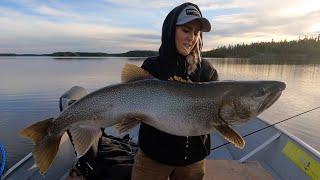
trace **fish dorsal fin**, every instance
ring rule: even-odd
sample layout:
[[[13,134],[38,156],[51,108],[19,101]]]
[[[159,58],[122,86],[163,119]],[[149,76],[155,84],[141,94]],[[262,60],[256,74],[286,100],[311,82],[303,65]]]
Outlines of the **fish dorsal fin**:
[[[84,155],[89,149],[95,141],[101,137],[102,133],[100,128],[92,125],[81,125],[79,126],[78,126],[70,128],[70,131],[73,144],[78,158]]]
[[[127,64],[129,63],[125,64],[122,70],[121,77],[122,82],[128,82],[140,80],[144,79],[148,79],[153,77],[150,73],[140,67],[133,64]]]
[[[237,147],[241,149],[243,149],[245,145],[245,141],[244,140],[238,133],[229,126],[227,125],[222,125],[218,126],[215,126],[215,129],[227,140],[233,144]]]

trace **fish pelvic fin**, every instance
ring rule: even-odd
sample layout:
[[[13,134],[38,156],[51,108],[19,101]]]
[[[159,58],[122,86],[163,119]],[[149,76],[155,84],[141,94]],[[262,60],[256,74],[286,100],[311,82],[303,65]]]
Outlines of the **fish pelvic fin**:
[[[35,145],[35,146],[32,152],[33,152],[33,156],[36,164],[40,171],[42,175],[48,170],[52,163],[57,153],[59,148],[60,142],[62,136],[52,136],[48,135],[48,129],[51,125],[52,127],[52,122],[53,118],[51,118],[36,123],[29,126],[24,129],[20,132],[20,135],[30,138],[34,141]]]
[[[215,129],[227,140],[233,144],[238,148],[243,149],[245,145],[245,142],[243,138],[234,130],[229,126],[227,125],[221,125],[219,126],[215,126]]]
[[[133,128],[139,124],[142,121],[137,118],[124,118],[124,119],[120,121],[120,122],[115,125],[115,128],[118,130],[119,134],[123,133]]]
[[[148,79],[153,77],[149,72],[136,65],[127,63],[128,64],[125,64],[122,70],[121,77],[122,82],[128,82],[140,80],[144,79]]]
[[[96,143],[101,136],[102,134],[100,127],[98,127],[91,125],[78,125],[80,126],[72,127],[71,126],[70,131],[71,135],[73,144],[78,158],[79,158],[86,154],[86,153],[94,143],[95,145],[98,143]]]

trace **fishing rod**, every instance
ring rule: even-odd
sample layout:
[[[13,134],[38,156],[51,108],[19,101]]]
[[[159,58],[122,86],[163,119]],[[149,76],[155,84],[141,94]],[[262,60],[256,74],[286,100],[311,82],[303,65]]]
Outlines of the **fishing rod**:
[[[314,108],[303,112],[290,117],[275,123],[269,125],[260,129],[256,130],[245,135],[242,137],[246,137],[256,133],[263,130],[273,126],[275,125],[291,119],[299,116],[310,112],[320,108],[320,106],[318,107],[316,107]],[[215,150],[226,145],[230,144],[230,142],[226,142],[226,143],[220,145],[212,148],[211,151]]]

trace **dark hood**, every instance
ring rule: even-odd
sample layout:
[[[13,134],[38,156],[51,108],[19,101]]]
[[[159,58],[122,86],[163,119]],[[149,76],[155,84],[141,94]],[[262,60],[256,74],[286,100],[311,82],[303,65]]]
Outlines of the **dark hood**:
[[[177,75],[181,77],[186,77],[186,64],[185,57],[182,56],[177,52],[175,42],[176,21],[180,13],[186,6],[191,5],[195,7],[201,12],[197,5],[196,5],[192,3],[185,3],[178,6],[171,11],[166,17],[162,27],[162,34],[161,41],[162,43],[159,50],[160,72],[161,70],[162,79],[167,79],[173,75]],[[202,33],[201,36],[202,38]]]

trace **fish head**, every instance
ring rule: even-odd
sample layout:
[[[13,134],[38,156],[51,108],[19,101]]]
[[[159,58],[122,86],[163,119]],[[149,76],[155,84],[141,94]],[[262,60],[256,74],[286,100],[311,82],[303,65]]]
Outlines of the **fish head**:
[[[276,81],[254,81],[250,82],[234,82],[231,87],[225,94],[220,107],[219,116],[222,120],[228,124],[238,124],[246,122],[252,118],[257,116],[272,105],[276,101],[277,101],[286,86],[284,82]]]

